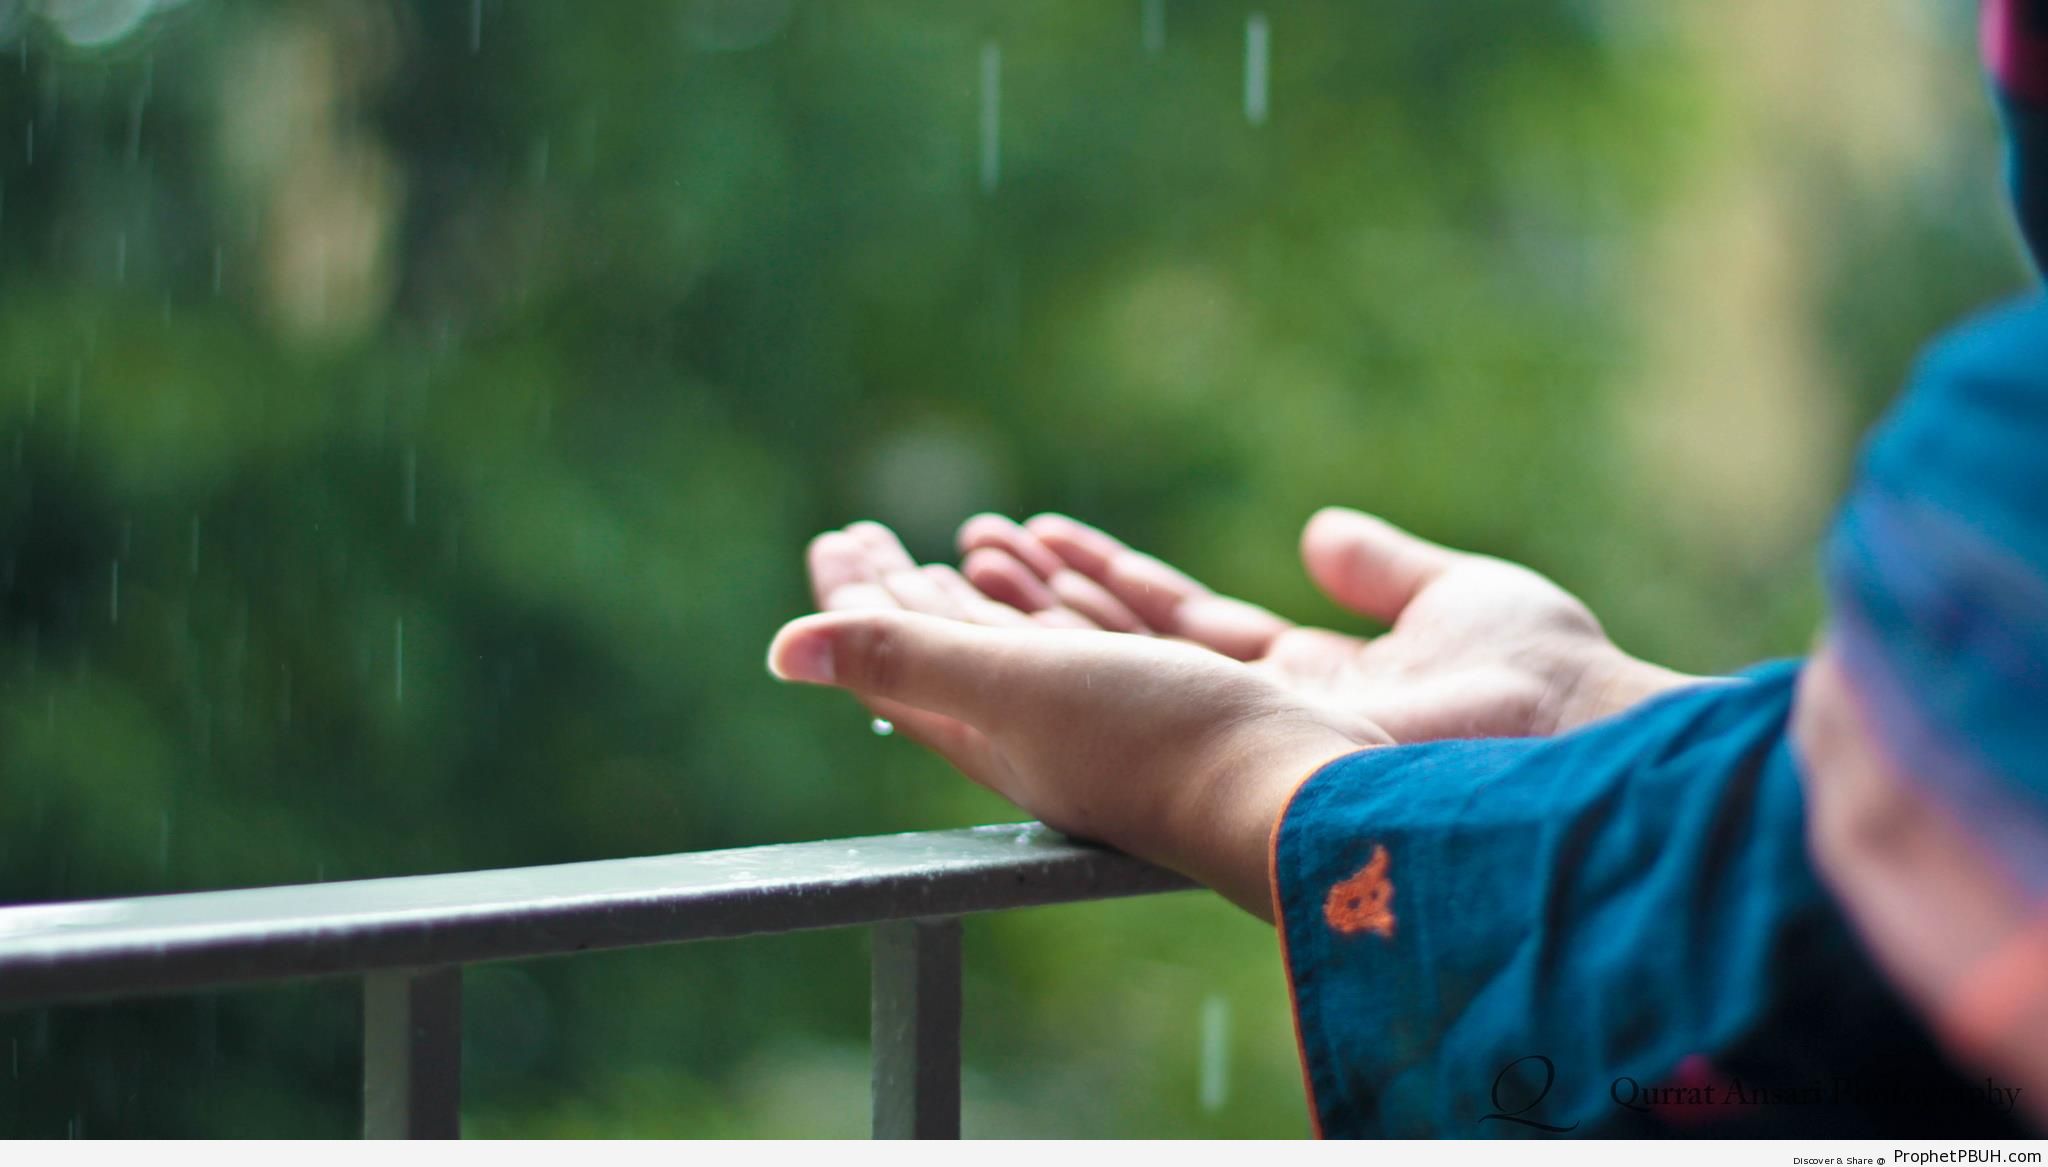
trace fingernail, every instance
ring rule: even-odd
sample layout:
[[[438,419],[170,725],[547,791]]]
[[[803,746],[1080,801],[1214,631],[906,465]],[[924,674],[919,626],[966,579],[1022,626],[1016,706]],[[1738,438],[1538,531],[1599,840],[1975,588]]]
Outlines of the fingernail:
[[[769,671],[782,680],[820,684],[834,684],[836,677],[831,640],[826,636],[815,635],[801,640],[792,647],[777,655],[771,655]]]

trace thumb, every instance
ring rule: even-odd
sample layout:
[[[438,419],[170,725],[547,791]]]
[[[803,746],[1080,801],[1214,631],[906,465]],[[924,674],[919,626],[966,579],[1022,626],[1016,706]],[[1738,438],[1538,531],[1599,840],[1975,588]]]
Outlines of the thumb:
[[[1304,529],[1300,547],[1305,568],[1314,582],[1337,603],[1381,622],[1392,623],[1419,592],[1460,560],[1461,553],[1417,537],[1381,519],[1349,508],[1329,507],[1317,512]]]
[[[907,611],[878,609],[819,613],[785,624],[769,647],[768,668],[782,680],[841,687],[868,699],[880,699],[939,713],[971,723],[982,722],[1003,697],[998,678],[1007,638],[1015,633]]]

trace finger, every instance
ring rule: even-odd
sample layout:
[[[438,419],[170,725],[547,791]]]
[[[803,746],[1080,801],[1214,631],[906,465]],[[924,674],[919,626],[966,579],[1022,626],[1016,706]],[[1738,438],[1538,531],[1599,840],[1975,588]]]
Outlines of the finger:
[[[961,568],[970,583],[990,598],[1007,604],[1023,612],[1035,612],[1058,606],[1059,601],[1041,577],[1007,550],[990,547],[980,547],[967,553]]]
[[[892,609],[901,607],[900,603],[882,584],[863,581],[838,587],[829,594],[821,606],[821,610],[834,611],[873,609],[878,608]]]
[[[1004,551],[1015,558],[1042,580],[1048,579],[1064,566],[1062,560],[1035,535],[1009,518],[1000,515],[985,513],[971,517],[963,524],[958,534],[958,548],[964,554],[983,548]]]
[[[1231,598],[1214,595],[1183,604],[1178,613],[1176,635],[1238,660],[1253,660],[1265,655],[1275,639],[1295,626],[1289,621],[1255,605]]]
[[[1032,623],[1051,629],[1086,631],[1106,631],[1088,617],[1062,605],[1027,614]]]
[[[1336,602],[1377,620],[1392,623],[1419,592],[1461,559],[1460,553],[1422,539],[1373,516],[1347,508],[1329,507],[1316,513],[1305,527],[1300,546],[1304,564],[1313,581]]]
[[[1032,622],[1024,613],[1009,605],[992,599],[981,592],[957,571],[947,565],[931,564],[921,569],[928,578],[963,614],[964,618],[973,622],[994,627],[1029,626]]]
[[[889,594],[906,610],[954,620],[967,620],[967,614],[925,569],[914,568],[906,570],[891,571],[884,576],[882,582]]]
[[[806,558],[814,601],[821,609],[833,606],[830,600],[834,593],[847,586],[868,581],[867,552],[859,539],[843,531],[826,531],[813,538],[807,549]]]
[[[1049,586],[1062,605],[1093,622],[1100,629],[1118,632],[1141,633],[1151,631],[1124,603],[1093,580],[1074,570],[1061,570],[1050,579]]]
[[[880,610],[855,613],[825,613],[802,617],[784,626],[769,646],[769,671],[780,679],[846,688],[868,701],[890,701],[972,724],[998,714],[1011,698],[1002,683],[1008,659],[1022,639],[1042,637],[1044,633],[993,629],[918,613]]]
[[[1221,671],[1192,691],[1209,692],[1219,675],[1238,686],[1251,672],[1203,650],[1150,638],[1110,635],[1100,631],[1061,633],[1019,628],[993,628],[906,611],[875,610],[810,614],[782,626],[769,648],[768,668],[779,679],[844,688],[866,701],[890,701],[951,717],[988,733],[1021,719],[1042,721],[1054,715],[1061,730],[1072,728],[1064,718],[1075,708],[1099,709],[1105,701],[1128,699],[1134,686],[1157,685],[1162,675],[1185,673],[1190,664]],[[1179,700],[1165,702],[1178,714],[1188,712]]]
[[[1151,630],[1178,635],[1178,610],[1184,603],[1212,595],[1204,585],[1155,557],[1133,549],[1103,531],[1066,516],[1049,514],[1033,517],[1030,529],[1069,566],[1096,581],[1138,616]]]
[[[1062,560],[1063,565],[1082,572],[1092,578],[1107,577],[1109,563],[1119,552],[1128,549],[1121,542],[1101,530],[1065,515],[1053,513],[1042,513],[1027,520],[1025,526],[1028,532],[1038,538]]]
[[[878,579],[891,572],[909,570],[917,565],[895,534],[887,527],[874,521],[862,520],[849,525],[845,530],[866,550],[871,578]]]

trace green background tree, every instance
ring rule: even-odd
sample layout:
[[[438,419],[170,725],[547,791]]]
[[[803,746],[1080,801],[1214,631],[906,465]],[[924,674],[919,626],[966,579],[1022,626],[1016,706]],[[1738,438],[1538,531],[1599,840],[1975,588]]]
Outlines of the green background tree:
[[[771,630],[806,606],[799,551],[811,532],[867,515],[895,524],[920,554],[945,557],[952,525],[977,509],[1071,511],[1288,615],[1357,629],[1299,577],[1293,537],[1318,504],[1357,504],[1446,541],[1528,561],[1581,593],[1631,650],[1701,671],[1801,650],[1817,619],[1810,550],[1853,447],[1923,339],[1962,310],[2019,286],[1965,14],[1899,4],[1546,2],[731,0],[647,2],[0,1],[0,901],[21,902],[521,865],[959,825],[1016,817],[832,695],[779,689],[760,666]],[[865,1116],[866,940],[853,931],[474,968],[468,976],[466,1129],[476,1135],[859,1135]],[[1207,896],[1018,912],[969,924],[967,1128],[970,1134],[1285,1136],[1305,1130],[1283,985],[1269,931]],[[349,983],[0,1016],[0,1131],[10,1135],[344,1135],[356,1122],[356,1002]],[[1272,39],[1264,122],[1245,114],[1247,21],[1260,14]],[[995,171],[984,171],[985,60],[997,71]]]

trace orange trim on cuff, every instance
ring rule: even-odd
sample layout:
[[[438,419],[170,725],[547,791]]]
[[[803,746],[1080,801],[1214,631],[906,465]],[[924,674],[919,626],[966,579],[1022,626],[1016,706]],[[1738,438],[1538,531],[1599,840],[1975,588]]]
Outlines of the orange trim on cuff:
[[[1279,881],[1278,850],[1282,826],[1299,795],[1323,769],[1341,759],[1332,759],[1316,765],[1288,795],[1269,832],[1268,855],[1268,879],[1273,908],[1273,918],[1289,992],[1289,1001],[1312,1136],[1319,1140],[1325,1137],[1310,1072],[1308,1056],[1303,1038],[1304,1034]]]

